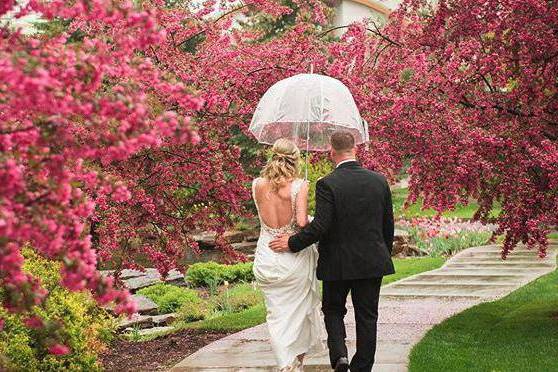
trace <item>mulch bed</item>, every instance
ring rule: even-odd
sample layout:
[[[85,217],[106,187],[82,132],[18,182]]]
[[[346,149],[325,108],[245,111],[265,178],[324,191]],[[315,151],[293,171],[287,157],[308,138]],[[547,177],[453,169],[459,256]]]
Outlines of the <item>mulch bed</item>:
[[[107,351],[101,355],[101,362],[105,371],[163,371],[170,368],[189,355],[206,345],[228,335],[229,333],[191,329],[185,329],[175,333],[152,340],[143,342],[136,342],[119,339],[115,340],[109,347]]]

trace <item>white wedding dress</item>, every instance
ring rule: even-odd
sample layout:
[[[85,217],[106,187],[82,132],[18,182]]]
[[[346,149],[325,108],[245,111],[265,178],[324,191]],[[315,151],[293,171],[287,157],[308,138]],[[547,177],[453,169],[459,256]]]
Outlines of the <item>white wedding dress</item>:
[[[256,185],[260,178],[253,180],[252,191],[254,200],[259,215],[261,230],[255,254],[253,271],[258,285],[264,293],[267,312],[267,322],[271,339],[271,344],[280,370],[294,371],[302,369],[296,357],[301,354],[309,354],[321,352],[326,349],[324,343],[325,331],[322,319],[320,315],[320,299],[319,284],[316,276],[317,250],[314,245],[295,253],[288,252],[282,253],[275,253],[269,246],[269,242],[279,235],[297,232],[296,219],[296,197],[304,181],[299,178],[292,182],[290,195],[291,199],[292,217],[290,223],[280,228],[271,228],[266,225],[259,212],[255,194]]]

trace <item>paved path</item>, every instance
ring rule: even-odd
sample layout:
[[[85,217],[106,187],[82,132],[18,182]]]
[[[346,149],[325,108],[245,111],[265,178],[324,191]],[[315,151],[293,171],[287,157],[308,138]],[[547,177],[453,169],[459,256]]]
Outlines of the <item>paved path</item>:
[[[558,243],[555,241],[546,258],[541,260],[534,251],[529,251],[522,247],[518,247],[505,262],[500,259],[500,246],[493,245],[471,248],[461,252],[449,260],[442,268],[421,274],[393,283],[382,288],[379,313],[378,342],[374,372],[392,372],[407,371],[408,356],[413,345],[419,341],[430,328],[451,316],[479,303],[496,299],[502,297],[533,280],[555,269]],[[200,371],[273,371],[275,362],[268,340],[269,336],[265,323],[229,336],[204,347],[172,368],[171,372]],[[327,354],[313,356],[306,361],[305,371],[330,371]],[[346,318],[349,352],[354,353],[355,338],[354,315],[351,306]]]

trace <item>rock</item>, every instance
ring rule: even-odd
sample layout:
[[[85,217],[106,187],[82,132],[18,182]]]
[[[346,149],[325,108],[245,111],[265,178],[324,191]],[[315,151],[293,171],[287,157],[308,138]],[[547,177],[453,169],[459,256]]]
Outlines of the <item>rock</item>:
[[[119,277],[121,278],[120,279],[124,280],[132,278],[139,277],[146,275],[146,273],[142,271],[138,270],[130,269],[125,269],[121,271]]]
[[[151,316],[141,315],[138,313],[134,313],[130,319],[126,318],[120,321],[117,327],[117,331],[122,331],[128,328],[134,329],[138,329],[151,328],[154,324],[153,318],[155,318]]]
[[[227,242],[232,243],[239,243],[243,241],[244,239],[244,232],[238,231],[226,231],[223,235],[223,236]]]
[[[136,294],[135,293],[132,297],[136,304],[138,313],[143,315],[150,314],[148,315],[155,314],[156,314],[158,309],[158,305],[148,298],[144,296]]]
[[[134,292],[142,288],[146,287],[162,282],[162,278],[157,269],[153,268],[146,268],[145,272],[141,272],[142,275],[138,276],[128,276],[132,273],[128,273],[127,279],[123,280],[124,284],[130,291]],[[171,270],[165,279],[165,282],[171,284],[182,284],[184,280],[184,275],[177,270]]]
[[[251,242],[252,241],[257,240],[258,235],[253,231],[238,231],[235,230],[231,231],[227,231],[223,234],[223,238],[228,242],[232,244],[236,243],[240,243],[249,238]],[[215,247],[215,242],[217,234],[214,232],[199,232],[191,236],[194,241],[199,242],[200,248],[204,249],[211,248]]]
[[[175,321],[177,317],[177,313],[171,313],[169,314],[165,314],[161,315],[153,316],[153,324],[156,326],[166,326],[170,324]]]
[[[134,292],[142,288],[150,286],[157,283],[162,282],[159,278],[147,276],[140,276],[142,277],[137,277],[128,279],[124,281],[125,286],[132,292]]]
[[[394,234],[394,243],[392,252],[392,256],[402,257],[413,256],[422,256],[426,254],[420,250],[410,243],[410,236],[407,230],[399,229],[396,228]]]
[[[259,231],[253,231],[247,234],[246,233],[245,240],[247,242],[256,242],[259,238]]]
[[[255,250],[256,246],[256,242],[243,242],[239,243],[231,244],[234,249],[243,253],[253,253]]]
[[[216,233],[212,232],[204,232],[193,235],[192,234],[192,239],[196,241],[200,246],[200,248],[211,248],[215,246]]]
[[[182,284],[184,281],[184,274],[175,269],[174,269],[170,271],[165,279],[165,282],[171,284]]]
[[[101,276],[106,277],[115,275],[114,274],[115,270],[100,270],[100,272]]]
[[[161,333],[167,331],[169,331],[174,329],[174,327],[168,326],[163,326],[161,327],[157,327],[139,330],[138,333],[138,335],[143,336],[151,335]]]

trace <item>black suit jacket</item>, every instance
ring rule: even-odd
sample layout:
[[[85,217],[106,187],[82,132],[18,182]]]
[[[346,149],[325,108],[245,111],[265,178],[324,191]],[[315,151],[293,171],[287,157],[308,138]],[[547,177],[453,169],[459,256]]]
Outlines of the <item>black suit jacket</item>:
[[[314,220],[297,233],[289,238],[289,249],[295,253],[318,241],[319,257],[317,271],[318,279],[327,281],[361,279],[384,276],[395,273],[391,257],[394,233],[394,226],[391,193],[385,177],[378,173],[365,169],[356,160],[339,165],[332,173],[318,181],[316,185],[316,208]]]

